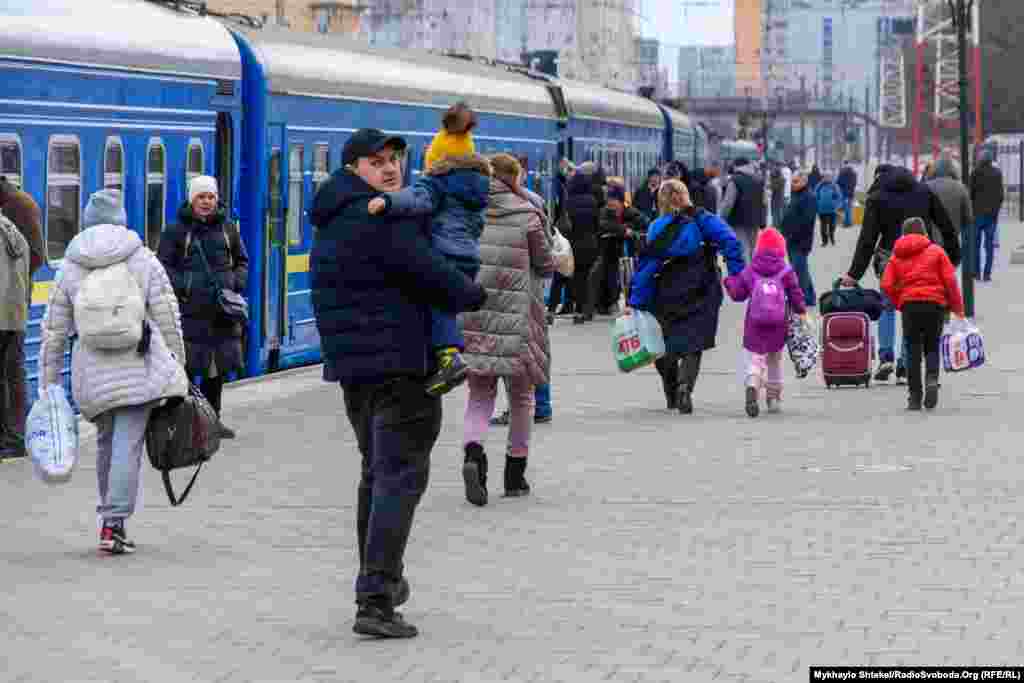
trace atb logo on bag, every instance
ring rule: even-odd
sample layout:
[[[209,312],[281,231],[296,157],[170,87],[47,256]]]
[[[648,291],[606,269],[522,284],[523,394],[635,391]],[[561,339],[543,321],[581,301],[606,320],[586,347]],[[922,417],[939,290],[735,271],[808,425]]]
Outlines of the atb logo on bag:
[[[638,333],[631,336],[622,338],[619,341],[619,353],[625,355],[637,352],[641,349],[641,341]]]

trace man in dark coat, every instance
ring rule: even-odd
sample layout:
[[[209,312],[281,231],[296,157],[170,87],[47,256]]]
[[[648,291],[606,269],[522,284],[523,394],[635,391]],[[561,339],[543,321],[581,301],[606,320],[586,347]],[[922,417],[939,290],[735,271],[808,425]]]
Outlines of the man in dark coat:
[[[362,474],[358,490],[357,527],[360,567],[355,587],[358,607],[354,628],[356,633],[381,637],[407,638],[417,635],[417,630],[394,609],[408,598],[409,586],[403,575],[403,558],[415,511],[428,483],[430,456],[442,423],[442,398],[426,394],[425,381],[437,368],[431,345],[431,308],[457,313],[481,308],[487,296],[484,289],[461,273],[430,246],[430,218],[369,214],[368,205],[377,195],[401,189],[404,140],[373,129],[362,129],[351,135],[342,152],[343,166],[320,188],[313,203],[312,222],[317,228],[311,253],[312,300],[325,363],[325,379],[341,383],[347,416],[354,430],[362,457]]]
[[[3,422],[0,432],[7,437],[0,445],[0,458],[12,459],[26,456],[24,439],[27,413],[27,387],[25,369],[25,330],[23,326],[18,329],[0,329],[0,378],[2,382],[0,404],[4,409],[0,417]],[[17,306],[31,306],[32,277],[46,261],[46,247],[43,238],[41,211],[34,198],[0,175],[0,212],[12,222],[27,244],[29,270],[27,299]]]
[[[973,275],[977,280],[981,276],[984,281],[991,281],[992,270],[997,239],[998,219],[1004,197],[1003,177],[1000,169],[994,165],[991,151],[983,148],[979,153],[977,166],[970,179],[970,191],[974,210],[976,230],[975,234],[974,257],[971,261]],[[981,249],[984,241],[986,261],[983,270],[981,266]]]
[[[222,389],[228,374],[242,371],[244,364],[241,339],[243,334],[243,325],[225,316],[218,302],[218,290],[227,289],[241,294],[245,291],[248,280],[248,255],[237,226],[228,220],[223,205],[219,204],[219,193],[216,179],[209,176],[198,176],[189,183],[189,200],[178,211],[178,224],[168,227],[160,237],[157,255],[168,274],[180,303],[183,333],[186,345],[186,368],[190,377],[200,377],[199,388],[220,417],[222,406]],[[221,438],[234,438],[235,432],[221,423]]]
[[[852,210],[858,178],[856,173],[849,161],[844,161],[843,167],[838,177],[837,182],[843,194],[845,215],[844,222],[844,227],[852,227]]]
[[[954,226],[940,200],[926,185],[917,181],[909,170],[904,168],[893,168],[879,176],[878,190],[867,197],[865,215],[850,269],[842,279],[847,286],[852,286],[862,278],[873,259],[879,281],[896,240],[901,236],[903,222],[908,218],[919,217],[927,222],[930,232],[937,231],[941,234],[945,251],[955,266],[960,263],[960,248]],[[889,307],[879,320],[879,367],[875,377],[876,381],[886,381],[895,369],[895,310]]]
[[[823,179],[823,175],[817,164],[814,164],[808,179],[808,186],[814,191]]]
[[[599,256],[600,216],[605,204],[603,175],[593,162],[585,162],[578,167],[576,173],[570,178],[567,188],[566,208],[572,225],[572,234],[566,235],[572,246],[575,263],[572,285],[572,293],[576,308],[574,323],[580,324],[593,319],[596,302],[590,297],[589,284],[590,273]]]
[[[803,173],[795,173],[792,180],[792,194],[780,225],[780,231],[785,238],[789,261],[797,276],[805,297],[805,305],[811,308],[818,304],[809,266],[809,257],[812,251],[815,238],[815,223],[817,215],[817,201],[814,192],[809,188],[807,178]]]
[[[748,263],[752,257],[760,228],[765,225],[767,210],[765,202],[765,180],[754,164],[745,158],[737,158],[735,162],[735,170],[728,183],[720,209],[720,215],[732,228],[744,247],[744,257]]]
[[[621,186],[614,184],[609,186],[607,204],[600,216],[599,259],[592,269],[589,285],[590,298],[599,308],[602,315],[613,314],[620,295],[619,259],[624,255],[624,246],[628,244],[630,257],[636,254],[635,246],[642,235],[646,231],[649,221],[644,214],[632,207],[625,207],[625,191]]]

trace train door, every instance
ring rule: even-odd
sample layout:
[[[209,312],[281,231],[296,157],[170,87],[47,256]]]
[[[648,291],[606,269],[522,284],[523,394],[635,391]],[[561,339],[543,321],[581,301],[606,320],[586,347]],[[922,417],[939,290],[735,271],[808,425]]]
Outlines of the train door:
[[[288,176],[285,160],[287,137],[285,124],[269,124],[267,137],[268,179],[265,229],[263,234],[264,244],[264,261],[263,305],[264,325],[263,334],[268,355],[265,361],[268,371],[278,367],[285,329],[287,290],[286,266],[287,262],[287,250],[285,190]]]

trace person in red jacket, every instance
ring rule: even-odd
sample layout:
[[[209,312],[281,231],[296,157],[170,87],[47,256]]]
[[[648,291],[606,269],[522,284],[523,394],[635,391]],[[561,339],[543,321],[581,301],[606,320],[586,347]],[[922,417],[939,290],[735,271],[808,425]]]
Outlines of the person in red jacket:
[[[954,266],[943,249],[928,238],[926,225],[921,218],[913,217],[903,222],[902,235],[895,243],[893,255],[885,270],[881,285],[884,292],[901,312],[905,344],[909,349],[908,385],[909,391],[908,410],[920,410],[922,405],[921,357],[923,349],[926,372],[924,395],[924,407],[930,410],[938,404],[939,345],[947,309],[959,318],[964,316],[964,305]]]

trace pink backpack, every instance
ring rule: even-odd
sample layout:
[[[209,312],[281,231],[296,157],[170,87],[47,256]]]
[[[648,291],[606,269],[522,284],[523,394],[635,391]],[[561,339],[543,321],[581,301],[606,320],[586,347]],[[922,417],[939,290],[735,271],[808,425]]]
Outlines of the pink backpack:
[[[767,327],[775,325],[784,325],[786,320],[787,304],[785,288],[782,280],[790,270],[788,266],[775,275],[765,277],[752,273],[754,281],[748,313],[750,321],[760,327]]]

